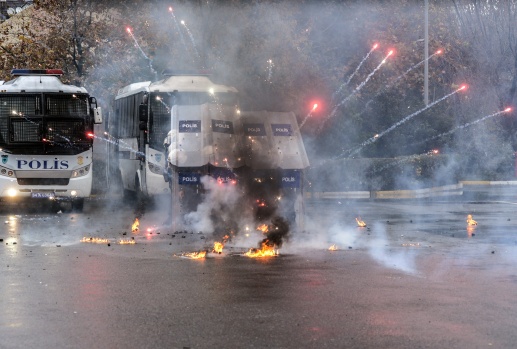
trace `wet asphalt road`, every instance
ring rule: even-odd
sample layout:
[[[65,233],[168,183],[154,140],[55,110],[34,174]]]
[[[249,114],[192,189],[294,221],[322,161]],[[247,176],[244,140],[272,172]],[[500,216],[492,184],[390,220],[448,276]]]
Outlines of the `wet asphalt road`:
[[[141,216],[139,233],[130,232],[136,213],[130,206],[115,207],[116,200],[97,199],[86,203],[82,214],[23,207],[3,207],[0,213],[0,327],[0,348],[515,348],[517,341],[517,188],[507,187],[468,192],[463,199],[424,201],[358,201],[306,202],[306,230],[295,235],[283,246],[278,257],[255,259],[239,256],[240,252],[257,245],[260,235],[239,236],[226,246],[222,255],[212,254],[201,260],[185,259],[180,254],[207,248],[214,240],[200,232],[175,233],[161,224],[164,217],[159,205],[149,209]],[[109,243],[80,242],[82,237],[108,239]],[[478,225],[470,229],[465,222],[467,214],[472,214]],[[357,227],[355,217],[360,217],[369,225],[365,228]],[[135,239],[136,245],[120,245],[116,241]],[[329,245],[337,245],[338,251],[327,251]]]

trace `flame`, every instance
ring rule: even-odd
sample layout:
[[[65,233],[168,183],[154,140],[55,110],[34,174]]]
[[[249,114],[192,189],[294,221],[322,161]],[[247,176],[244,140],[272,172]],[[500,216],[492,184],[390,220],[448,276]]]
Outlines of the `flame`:
[[[337,251],[338,249],[337,245],[334,244],[332,245],[327,249],[330,251]]]
[[[264,224],[259,225],[256,229],[259,231],[260,231],[265,234],[266,233],[267,233],[269,229],[268,225]]]
[[[102,244],[104,243],[108,243],[110,242],[109,239],[96,238],[92,237],[84,237],[79,241],[83,242],[96,243]]]
[[[214,244],[213,251],[214,253],[218,253],[221,254],[224,247],[224,244],[220,242],[215,242]]]
[[[359,216],[357,219],[356,217],[356,221],[359,227],[366,227],[367,225],[364,221],[363,222]]]
[[[129,240],[127,239],[122,239],[118,241],[118,244],[123,245],[131,245],[136,243],[134,239]]]
[[[270,257],[277,256],[279,252],[275,249],[275,245],[270,243],[267,239],[261,243],[261,247],[260,249],[254,248],[250,248],[244,255],[251,258]]]
[[[132,225],[132,231],[133,233],[137,233],[139,230],[139,226],[140,224],[138,218],[135,218],[135,220],[133,224]]]
[[[466,223],[467,221],[468,226],[472,226],[477,225],[477,222],[471,217],[473,216],[469,214],[467,217]]]
[[[206,257],[207,251],[197,251],[199,252],[195,252],[185,253],[181,255],[183,257],[193,259],[202,259]]]
[[[512,110],[513,109],[509,107],[505,109],[504,112],[511,112]]]

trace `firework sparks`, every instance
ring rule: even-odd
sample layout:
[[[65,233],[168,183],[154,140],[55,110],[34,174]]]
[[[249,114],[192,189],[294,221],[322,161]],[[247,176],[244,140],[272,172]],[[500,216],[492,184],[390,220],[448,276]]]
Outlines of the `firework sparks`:
[[[157,77],[158,75],[154,68],[153,69],[152,61],[145,53],[139,44],[136,38],[133,33],[132,29],[129,27],[127,27],[126,30],[134,41],[135,45],[141,53],[144,58],[149,62],[149,67],[153,74]]]
[[[169,10],[170,13],[176,28],[180,36],[180,38],[185,49],[187,49],[187,46],[182,32],[178,23],[172,7],[171,5],[168,10]]]
[[[407,116],[381,133],[377,134],[364,142],[358,147],[353,151],[351,155],[355,155],[364,147],[375,142],[382,137],[396,128],[401,125],[430,108],[446,99],[459,92],[463,90],[467,89],[467,85],[462,85],[461,87],[446,95],[423,108]],[[340,157],[343,155],[339,156]]]
[[[333,98],[340,93],[342,89],[348,85],[352,79],[357,73],[361,67],[371,54],[378,46],[378,45],[376,42],[367,54],[361,61],[354,71],[349,77],[345,83],[343,83],[333,95],[332,98]]]
[[[320,125],[320,129],[322,128],[326,121],[327,121],[333,117],[334,117],[339,108],[352,98],[352,97],[362,89],[371,78],[387,61],[387,59],[395,52],[392,50],[390,50],[383,60],[379,63],[377,67],[367,76],[365,80],[358,85],[352,92],[350,95],[349,95],[336,105],[334,107],[332,111],[327,118],[323,121],[321,127]]]
[[[299,128],[301,129],[309,118],[311,117],[313,112],[318,108],[318,104],[316,102],[313,106],[313,108],[311,110],[304,119],[301,124]]]
[[[443,133],[432,137],[420,142],[414,144],[416,144],[416,145],[425,143],[451,134],[459,130],[464,129],[471,126],[484,121],[487,119],[506,113],[510,112],[513,110],[511,108],[507,108],[503,110],[496,112],[492,114],[484,116],[481,118],[465,124],[458,126],[454,128],[449,131]]]
[[[187,26],[184,20],[180,20],[182,21],[180,22],[184,27],[187,32],[188,35],[192,44],[193,49],[197,57],[200,58],[200,56],[198,52],[197,47],[195,43],[194,38],[191,32]]]
[[[268,76],[266,82],[272,83],[271,82],[272,77],[272,73],[274,66],[274,64],[272,60],[270,58],[267,62],[268,66],[267,64]]]

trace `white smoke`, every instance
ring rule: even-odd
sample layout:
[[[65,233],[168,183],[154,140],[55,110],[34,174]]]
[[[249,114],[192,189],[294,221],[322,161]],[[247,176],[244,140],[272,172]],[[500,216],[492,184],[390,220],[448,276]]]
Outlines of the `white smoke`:
[[[216,232],[217,226],[213,223],[218,222],[232,224],[236,219],[240,220],[247,216],[242,210],[239,204],[243,195],[238,189],[236,185],[221,183],[209,176],[202,176],[201,182],[206,191],[205,195],[202,201],[197,207],[196,211],[185,214],[185,221],[189,230],[198,231],[208,234],[212,234]]]

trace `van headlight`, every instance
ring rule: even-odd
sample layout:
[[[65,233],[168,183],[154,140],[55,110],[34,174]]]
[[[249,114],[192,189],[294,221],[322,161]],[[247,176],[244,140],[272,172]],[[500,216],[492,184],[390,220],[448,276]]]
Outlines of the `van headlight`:
[[[84,176],[88,174],[90,170],[90,165],[88,165],[83,167],[82,167],[78,169],[73,170],[72,173],[71,178],[75,178]]]

